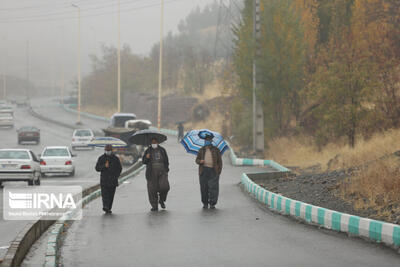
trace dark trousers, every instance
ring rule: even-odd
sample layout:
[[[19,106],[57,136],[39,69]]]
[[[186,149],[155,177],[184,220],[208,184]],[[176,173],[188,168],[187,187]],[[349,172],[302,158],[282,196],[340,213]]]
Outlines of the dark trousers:
[[[219,192],[219,176],[216,172],[214,168],[203,167],[203,171],[200,177],[200,178],[201,200],[204,205],[216,205],[218,200]]]
[[[103,208],[105,208],[109,210],[111,210],[116,189],[116,186],[102,185],[101,186],[101,191],[103,206]]]
[[[151,171],[151,177],[147,180],[147,184],[149,201],[151,205],[153,208],[157,208],[159,202],[165,202],[167,198],[168,193],[170,189],[170,187],[168,179],[168,174],[165,170],[164,168],[153,168]]]

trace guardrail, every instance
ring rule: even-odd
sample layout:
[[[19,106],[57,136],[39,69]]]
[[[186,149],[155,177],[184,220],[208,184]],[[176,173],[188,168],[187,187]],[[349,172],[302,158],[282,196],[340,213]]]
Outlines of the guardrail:
[[[256,199],[270,209],[277,212],[300,220],[308,224],[312,224],[327,229],[346,233],[351,236],[356,236],[378,243],[383,243],[398,250],[400,243],[400,226],[393,224],[356,216],[335,211],[316,206],[299,201],[291,199],[267,190],[250,179],[246,173],[242,175],[241,183],[246,191],[252,195]]]

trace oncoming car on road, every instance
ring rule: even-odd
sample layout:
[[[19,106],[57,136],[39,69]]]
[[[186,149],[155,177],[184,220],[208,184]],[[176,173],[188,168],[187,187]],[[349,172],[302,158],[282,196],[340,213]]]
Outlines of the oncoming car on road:
[[[45,176],[51,174],[65,174],[71,177],[75,175],[75,168],[73,159],[74,155],[71,152],[68,147],[64,146],[49,146],[45,148],[40,156],[40,164],[42,175]]]
[[[24,181],[28,182],[28,185],[40,185],[41,171],[38,158],[36,156],[31,150],[25,149],[0,149],[0,186],[3,182],[12,181]]]
[[[14,121],[13,112],[8,111],[0,110],[0,127],[8,127],[13,128],[14,126]]]
[[[24,126],[17,130],[18,138],[18,144],[20,144],[24,142],[34,142],[37,144],[41,143],[40,142],[40,129],[37,128],[33,126]]]
[[[77,148],[86,148],[90,147],[87,145],[93,140],[94,136],[94,134],[92,130],[88,129],[78,129],[73,132],[71,147],[74,151]],[[94,149],[94,147],[91,147],[91,149]]]

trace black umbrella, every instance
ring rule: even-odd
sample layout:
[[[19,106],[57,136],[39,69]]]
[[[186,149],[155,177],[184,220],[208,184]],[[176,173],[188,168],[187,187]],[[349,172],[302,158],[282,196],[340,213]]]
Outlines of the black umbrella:
[[[157,139],[159,143],[165,142],[167,140],[167,136],[157,131],[147,130],[141,130],[132,135],[129,139],[129,141],[133,144],[145,146],[149,146],[151,144],[151,140],[154,138],[156,138]]]

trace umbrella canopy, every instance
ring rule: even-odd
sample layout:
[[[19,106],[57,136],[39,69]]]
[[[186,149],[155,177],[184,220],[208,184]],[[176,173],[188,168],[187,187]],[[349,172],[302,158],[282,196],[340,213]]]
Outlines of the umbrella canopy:
[[[224,139],[221,134],[205,129],[201,130],[193,130],[187,133],[183,139],[182,138],[181,143],[185,148],[187,152],[192,154],[197,155],[199,151],[205,144],[205,137],[207,136],[211,136],[213,137],[212,144],[220,150],[222,155],[229,147],[228,146],[228,145]]]
[[[148,146],[151,144],[151,140],[154,138],[156,138],[157,139],[159,143],[165,142],[167,140],[167,136],[157,131],[147,130],[141,130],[132,135],[129,140],[132,143],[137,145]]]
[[[88,146],[97,147],[104,147],[107,145],[111,145],[115,148],[127,147],[127,144],[123,141],[119,139],[112,137],[98,137],[94,139],[88,144]]]

